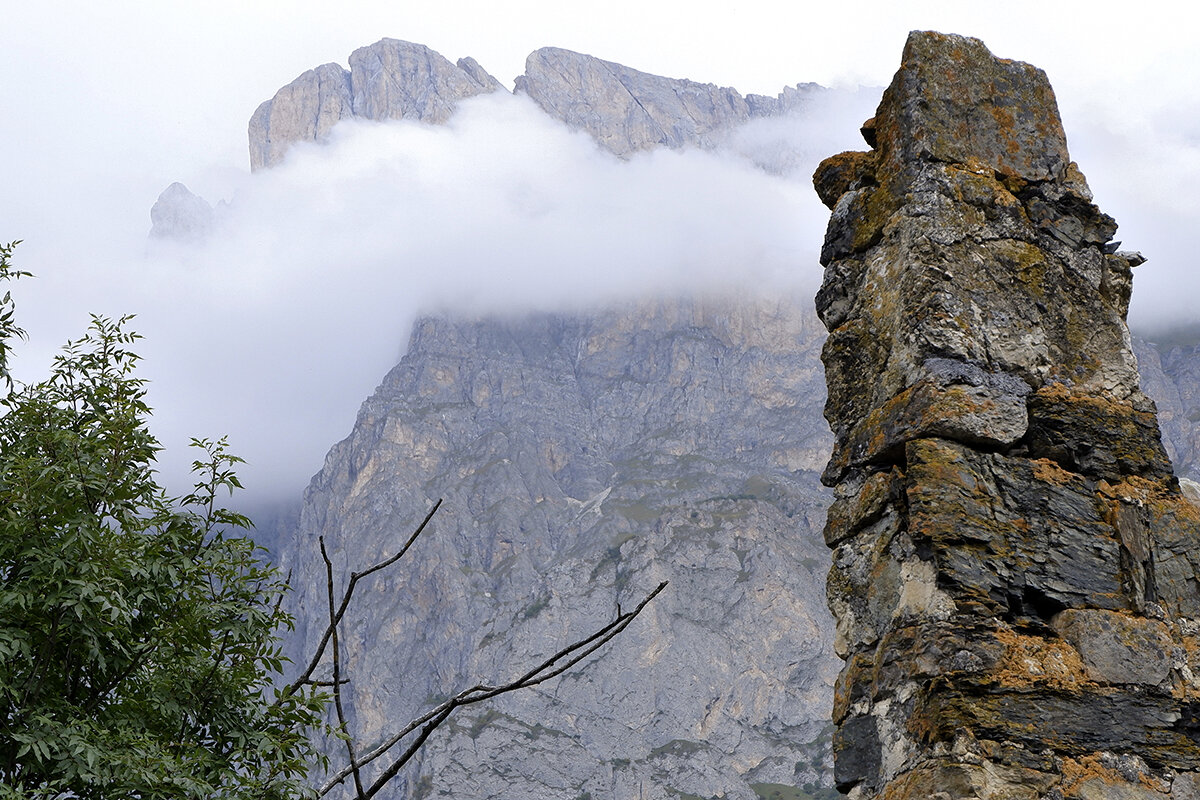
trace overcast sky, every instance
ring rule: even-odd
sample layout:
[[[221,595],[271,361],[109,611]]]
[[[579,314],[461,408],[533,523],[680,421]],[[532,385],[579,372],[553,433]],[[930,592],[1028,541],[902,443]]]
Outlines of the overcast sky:
[[[1135,280],[1135,323],[1190,319],[1199,284],[1192,267],[1192,233],[1200,228],[1200,107],[1195,32],[1200,12],[1173,3],[1005,2],[676,3],[672,2],[344,2],[15,2],[0,4],[0,240],[24,239],[17,261],[39,276],[16,292],[22,319],[32,336],[24,363],[31,374],[65,338],[79,334],[89,312],[139,314],[162,439],[175,450],[184,436],[230,434],[269,482],[287,492],[319,467],[323,450],[350,430],[355,409],[397,356],[420,303],[453,303],[460,286],[502,304],[540,288],[546,305],[605,294],[612,284],[647,273],[637,258],[655,260],[656,281],[667,286],[752,260],[764,276],[798,268],[813,281],[822,213],[803,180],[783,182],[704,154],[662,154],[620,165],[519,102],[487,100],[472,104],[447,132],[349,126],[324,153],[303,153],[270,179],[249,178],[245,124],[256,106],[300,73],[386,36],[424,43],[452,60],[469,54],[510,88],[530,50],[563,46],[650,72],[769,94],[808,80],[843,88],[887,85],[909,29],[932,29],[978,36],[997,54],[1044,67],[1057,91],[1073,155],[1089,178],[1099,205],[1122,223],[1118,238],[1151,258]],[[161,190],[178,179],[211,201],[230,200],[235,208],[223,240],[197,253],[167,251],[147,244],[148,210]],[[860,107],[841,109],[847,128],[817,138],[832,149],[856,146]]]

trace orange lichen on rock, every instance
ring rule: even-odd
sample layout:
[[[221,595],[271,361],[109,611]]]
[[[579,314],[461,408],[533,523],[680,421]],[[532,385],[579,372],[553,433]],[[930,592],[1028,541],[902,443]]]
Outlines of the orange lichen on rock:
[[[1006,689],[1038,688],[1078,693],[1094,682],[1088,679],[1077,651],[1067,643],[1059,639],[1020,634],[1008,628],[1003,628],[996,633],[996,638],[1003,646],[1003,656],[989,676],[994,678],[1000,686]]]

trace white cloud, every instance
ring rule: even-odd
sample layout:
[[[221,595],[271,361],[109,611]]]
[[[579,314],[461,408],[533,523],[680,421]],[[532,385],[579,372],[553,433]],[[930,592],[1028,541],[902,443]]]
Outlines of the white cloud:
[[[660,151],[621,162],[516,98],[500,95],[468,101],[449,125],[342,123],[330,146],[297,147],[284,165],[252,176],[223,162],[209,168],[118,120],[89,134],[56,117],[69,111],[52,104],[19,106],[58,121],[41,129],[16,112],[0,127],[14,135],[5,167],[10,187],[4,206],[9,238],[26,237],[17,259],[39,277],[18,287],[19,311],[33,335],[22,369],[33,377],[65,337],[78,335],[89,313],[138,313],[155,407],[155,429],[170,449],[168,474],[178,486],[186,437],[230,434],[234,448],[253,462],[245,473],[252,491],[280,496],[294,493],[317,468],[327,447],[349,431],[357,407],[401,353],[413,318],[421,309],[496,310],[577,306],[650,290],[803,282],[812,288],[820,277],[816,257],[828,215],[808,185],[812,167],[827,154],[863,146],[856,130],[875,104],[873,93],[827,95],[806,118],[755,121],[735,133],[722,153]],[[1194,319],[1191,233],[1200,214],[1194,192],[1200,167],[1195,105],[1167,99],[1152,85],[1125,114],[1085,93],[1061,92],[1073,154],[1091,181],[1101,207],[1118,218],[1126,247],[1143,250],[1152,261],[1137,272],[1134,321]],[[147,212],[156,192],[177,177],[211,201],[229,200],[206,247],[172,247],[146,242]],[[172,157],[192,166],[163,175]],[[755,163],[784,171],[787,178],[767,176]],[[1001,54],[1039,60],[1011,45]]]
[[[176,483],[189,456],[179,446],[189,436],[230,435],[233,449],[251,461],[244,474],[252,491],[293,495],[318,468],[329,445],[349,432],[357,407],[400,355],[414,317],[423,310],[446,308],[468,313],[577,308],[652,292],[706,291],[728,287],[815,286],[820,278],[816,258],[827,212],[815,198],[807,178],[823,152],[794,138],[805,126],[750,127],[732,139],[725,152],[657,151],[621,161],[538,110],[528,99],[502,93],[465,102],[446,127],[410,123],[341,123],[329,144],[295,147],[283,165],[259,173],[225,178],[227,206],[219,208],[213,235],[202,245],[112,237],[81,271],[88,248],[65,248],[58,261],[77,265],[68,282],[53,281],[57,312],[83,325],[82,307],[138,312],[157,432],[168,447],[166,474]],[[783,158],[793,167],[793,179],[769,176],[751,162]],[[857,107],[845,113],[850,147],[862,115]],[[93,220],[103,227],[104,209],[91,209]]]

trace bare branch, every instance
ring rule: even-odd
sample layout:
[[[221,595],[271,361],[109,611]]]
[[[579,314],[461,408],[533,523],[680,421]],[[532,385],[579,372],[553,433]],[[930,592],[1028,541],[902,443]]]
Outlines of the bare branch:
[[[311,682],[311,677],[322,659],[326,648],[349,605],[356,586],[359,580],[391,565],[403,557],[416,540],[423,532],[442,503],[442,499],[438,499],[420,524],[410,536],[398,553],[386,560],[378,563],[361,573],[352,572],[346,590],[338,607],[323,635],[308,665],[298,678],[291,683],[281,692],[276,704],[291,696],[304,685]]]
[[[561,674],[593,653],[625,629],[638,616],[648,603],[668,585],[664,580],[630,612],[618,612],[617,617],[587,637],[572,643],[555,653],[536,667],[510,682],[499,686],[477,685],[459,693],[411,722],[389,739],[334,774],[319,791],[318,797],[323,797],[362,767],[380,757],[414,731],[421,728],[417,738],[404,752],[391,763],[365,793],[367,800],[372,797],[414,756],[432,732],[444,722],[456,708],[481,702],[503,694],[535,686]]]
[[[354,780],[356,795],[359,800],[365,800],[361,778],[353,739],[347,723],[342,700],[342,682],[340,668],[340,651],[336,613],[333,574],[333,566],[326,549],[323,536],[319,540],[320,552],[326,568],[328,609],[331,629],[332,653],[333,668],[332,673],[332,684],[334,701],[339,727],[345,737],[345,742]]]

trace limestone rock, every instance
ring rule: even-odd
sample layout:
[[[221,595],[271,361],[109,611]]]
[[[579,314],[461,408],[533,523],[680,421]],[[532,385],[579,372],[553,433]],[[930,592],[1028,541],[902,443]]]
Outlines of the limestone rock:
[[[282,160],[288,149],[294,142],[317,142],[325,140],[333,126],[340,120],[352,115],[352,91],[349,73],[338,65],[329,63],[307,71],[279,90],[273,98],[260,105],[249,121],[249,132],[251,167],[255,170],[275,164]]]
[[[423,45],[385,38],[374,44],[354,51],[349,59],[354,115],[374,120],[395,119],[412,119],[434,123],[446,122],[459,100],[501,88],[499,83],[482,69],[473,59],[466,63],[468,68],[454,65],[438,53]]]
[[[463,57],[456,62],[456,66],[465,73],[477,84],[489,92],[503,89],[502,84],[490,74],[472,57]]]
[[[515,80],[516,91],[528,95],[548,114],[592,135],[603,148],[622,156],[659,146],[677,148],[686,145],[708,147],[716,144],[731,127],[754,117],[779,115],[801,104],[803,96],[820,88],[810,84],[786,90],[775,99],[756,95],[744,97],[731,88],[653,75],[590,56],[558,48],[543,48],[532,53],[527,60],[525,74]]]
[[[1134,341],[1144,391],[1155,399],[1166,448],[1178,475],[1200,481],[1200,343],[1200,337],[1195,330],[1189,330],[1176,337],[1156,335],[1157,343],[1135,336]]]
[[[214,210],[208,202],[192,192],[182,183],[174,182],[161,193],[152,207],[150,213],[152,224],[150,234],[152,238],[181,240],[194,242],[205,238],[211,230],[214,222]]]
[[[1157,475],[1165,468],[1148,405],[1132,390],[1124,403],[1080,391],[1074,367],[1045,384],[1031,378],[1076,341],[1084,361],[1091,322],[1045,321],[1033,334],[1019,326],[1096,290],[1122,315],[1134,258],[1098,249],[1104,269],[1063,289],[1059,276],[1097,263],[1069,252],[1069,243],[1099,238],[1112,222],[1084,203],[1088,188],[1069,163],[1062,187],[947,164],[915,179],[932,220],[928,282],[909,283],[968,309],[962,325],[986,318],[984,360],[902,343],[915,379],[857,426],[844,419],[836,499],[815,480],[830,447],[817,354],[823,338],[806,302],[648,303],[635,308],[501,320],[422,319],[409,353],[365,404],[351,437],[336,446],[306,495],[303,529],[283,525],[273,547],[297,573],[298,655],[326,615],[313,553],[315,535],[329,536],[339,565],[359,566],[390,550],[435,496],[449,500],[430,534],[397,574],[363,590],[366,607],[354,626],[354,726],[368,736],[471,680],[508,676],[667,575],[672,587],[610,653],[544,691],[464,714],[431,741],[396,796],[515,797],[753,797],[831,782],[823,722],[834,704],[842,781],[896,767],[913,741],[906,725],[929,722],[936,741],[949,742],[951,713],[975,716],[999,736],[1022,696],[1046,703],[1048,721],[1031,723],[1079,739],[1078,726],[1114,713],[1147,739],[1162,741],[1170,708],[1116,696],[1071,704],[1072,693],[1162,675],[1162,652],[1135,664],[1130,650],[1178,634],[1198,561],[1187,510],[1150,480],[1115,479],[1131,467]],[[959,763],[920,763],[896,779],[896,797],[980,797],[1118,796],[1131,790],[1119,756],[1080,760],[1074,789],[1023,745],[962,739]],[[736,104],[732,92],[621,69],[581,83],[605,62],[559,51],[579,72],[556,87],[565,121],[610,134],[607,146],[628,154],[649,113],[622,127],[628,107],[602,101],[615,74],[635,73],[628,85],[652,105],[682,146],[720,142],[715,116],[667,96],[678,86]],[[1200,447],[1200,355],[1191,344],[1137,342],[1144,392],[1154,397],[1176,467],[1197,470]],[[830,251],[907,237],[914,208],[881,225],[854,215],[892,207],[877,198],[879,152],[845,154],[823,164],[817,190],[838,215]],[[318,139],[354,109],[348,71],[327,64],[277,110],[305,106],[302,141]],[[857,325],[863,290],[852,285],[880,256],[865,249],[830,262],[819,304],[828,323]],[[1016,235],[993,243],[994,253],[1015,253],[1008,279],[965,274],[950,257],[991,258],[990,250],[948,237],[991,233],[996,225]],[[880,321],[858,338],[834,331],[846,364],[831,371],[861,381],[887,341]],[[819,89],[810,85],[743,99],[750,118],[798,111]],[[908,693],[925,682],[961,680],[942,717]],[[445,63],[417,53],[413,70],[392,69],[410,93]],[[828,584],[838,628],[825,612],[824,553],[816,545],[821,520],[836,562]],[[1028,303],[994,299],[1028,276],[1048,289]],[[1117,366],[1084,365],[1079,375],[1114,374],[1121,389],[1136,385],[1120,353]],[[937,306],[897,290],[887,300],[916,317]],[[1194,772],[1182,771],[1164,795],[1180,800],[1196,797]],[[1186,687],[1195,667],[1171,648],[1168,677]],[[499,85],[470,58],[456,65],[482,87]],[[974,631],[956,627],[964,606],[990,614]],[[1083,621],[1070,625],[1065,605],[1090,597]],[[863,133],[876,147],[891,129],[872,122]],[[834,689],[834,639],[848,666]],[[1017,162],[1046,163],[1057,144]],[[1004,698],[984,708],[971,699],[994,691]],[[1125,566],[1120,580],[1104,570],[1114,557]],[[982,746],[1003,751],[998,761],[976,756]],[[934,544],[952,555],[936,563],[928,553]],[[1140,611],[1117,607],[1132,590]],[[1003,64],[993,74],[1038,74]],[[910,501],[924,533],[913,534]],[[1036,438],[1039,458],[1020,452]],[[1148,537],[1166,523],[1179,533]],[[1037,351],[1023,361],[1006,352]]]
[[[457,798],[522,797],[548,798],[720,796],[756,800],[755,784],[797,787],[826,781],[830,687],[835,668],[822,588],[824,550],[819,533],[825,505],[817,474],[830,440],[820,417],[819,322],[794,298],[774,300],[671,300],[583,315],[539,315],[517,320],[424,318],[415,326],[409,352],[362,408],[352,435],[333,449],[306,494],[298,538],[282,550],[296,589],[299,650],[323,627],[324,577],[312,548],[323,534],[340,569],[358,568],[390,552],[437,496],[447,499],[433,526],[395,575],[365,587],[345,658],[354,666],[353,727],[368,741],[460,687],[513,674],[625,607],[664,578],[672,582],[636,623],[597,657],[557,681],[460,715],[453,726],[433,738],[392,797],[450,794]]]
[[[1094,205],[1082,174],[1070,158],[1046,75],[1030,65],[994,58],[978,40],[917,31],[909,36],[901,67],[864,132],[872,153],[835,155],[818,170],[813,183],[832,212],[821,260],[827,271],[816,304],[830,334],[823,351],[834,450],[822,479],[836,489],[824,537],[835,553],[826,591],[837,620],[837,648],[846,661],[835,693],[835,782],[851,798],[1167,798],[1178,773],[1200,769],[1200,727],[1195,724],[1200,621],[1200,511],[1182,495],[1163,446],[1153,402],[1142,392],[1126,320],[1133,268],[1145,260],[1109,243],[1116,225]]]
[[[495,91],[503,87],[472,58],[461,59],[457,66],[424,45],[385,38],[374,44],[354,51],[349,58],[349,71],[336,64],[326,64],[302,74],[257,108],[248,125],[251,166],[254,171],[280,162],[293,142],[323,142],[337,121],[351,116],[369,119],[412,119],[435,123],[446,122],[458,101],[470,96]]]
[[[775,97],[752,94],[744,97],[734,89],[649,74],[598,58],[558,48],[543,48],[529,55],[525,74],[515,79],[516,91],[528,95],[549,115],[593,136],[599,145],[620,156],[654,147],[713,147],[724,142],[732,127],[753,118],[774,117],[803,111],[816,94],[829,91],[813,83],[786,87]],[[248,124],[251,167],[255,170],[278,163],[293,142],[324,142],[334,124],[343,118],[412,119],[435,124],[445,122],[461,99],[505,88],[473,58],[461,58],[455,65],[424,45],[385,38],[370,46],[358,49],[349,57],[350,70],[330,63],[304,73],[259,107]]]

